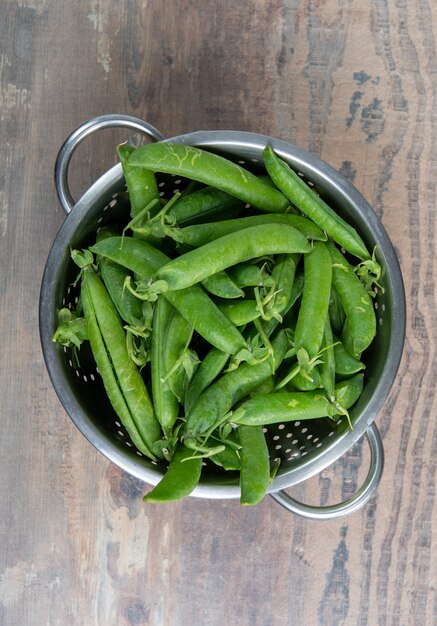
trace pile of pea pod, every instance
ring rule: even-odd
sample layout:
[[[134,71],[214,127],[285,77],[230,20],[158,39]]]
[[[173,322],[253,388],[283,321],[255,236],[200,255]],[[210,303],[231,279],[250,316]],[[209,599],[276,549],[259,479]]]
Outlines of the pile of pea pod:
[[[76,310],[61,309],[54,340],[72,348],[80,364],[80,345],[88,342],[110,403],[139,452],[155,462],[168,463],[161,481],[143,498],[149,502],[174,501],[190,494],[199,483],[205,459],[224,471],[239,472],[242,504],[251,505],[261,501],[279,467],[270,458],[264,432],[267,424],[321,418],[350,420],[348,411],[362,393],[365,364],[361,357],[375,337],[376,324],[373,301],[381,268],[357,232],[267,145],[263,153],[266,174],[256,175],[232,161],[202,149],[164,141],[135,148],[125,143],[117,148],[126,182],[130,211],[123,223],[101,227],[91,248],[71,251],[79,270],[80,295]],[[187,186],[167,200],[160,196],[158,174],[168,174],[183,178]]]

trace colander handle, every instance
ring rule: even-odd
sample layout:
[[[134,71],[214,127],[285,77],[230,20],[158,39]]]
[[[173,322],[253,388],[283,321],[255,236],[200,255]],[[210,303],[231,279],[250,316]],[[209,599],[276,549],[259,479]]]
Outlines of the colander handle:
[[[364,506],[373,494],[380,480],[383,468],[384,456],[382,442],[376,425],[372,423],[366,433],[370,448],[371,456],[370,468],[366,480],[362,486],[354,496],[344,502],[329,506],[323,507],[304,504],[299,502],[292,498],[283,490],[275,492],[270,494],[274,499],[288,510],[302,517],[318,520],[336,519],[357,511],[359,509]]]
[[[129,115],[113,114],[106,114],[94,118],[84,123],[78,127],[67,137],[58,154],[55,166],[55,184],[58,197],[61,204],[66,213],[70,213],[73,208],[75,203],[69,188],[68,179],[68,171],[71,158],[75,150],[82,141],[93,133],[99,130],[108,128],[121,127],[144,134],[153,141],[160,141],[166,138],[154,127],[148,123],[138,118]]]

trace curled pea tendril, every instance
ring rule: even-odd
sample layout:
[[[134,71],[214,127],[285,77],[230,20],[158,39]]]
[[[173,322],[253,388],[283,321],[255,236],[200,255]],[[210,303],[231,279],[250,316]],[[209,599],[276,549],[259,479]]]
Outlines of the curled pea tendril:
[[[129,229],[138,234],[146,236],[151,235],[158,238],[170,237],[179,243],[183,243],[183,237],[180,229],[178,228],[175,216],[172,212],[172,207],[181,195],[178,191],[155,216],[151,216],[151,211],[159,204],[159,200],[156,199],[151,202],[142,210],[127,224],[123,230],[122,236],[124,237],[126,231]]]
[[[154,282],[142,280],[141,279],[136,282],[136,287],[133,286],[133,282],[131,276],[126,276],[123,287],[139,299],[151,303],[156,302],[160,294],[168,290],[168,285],[166,281],[162,280],[158,280]]]
[[[379,289],[383,294],[385,290],[379,282],[381,275],[381,267],[376,258],[376,245],[372,254],[372,258],[361,262],[353,269],[359,277],[371,297],[376,297],[377,291],[374,286]]]

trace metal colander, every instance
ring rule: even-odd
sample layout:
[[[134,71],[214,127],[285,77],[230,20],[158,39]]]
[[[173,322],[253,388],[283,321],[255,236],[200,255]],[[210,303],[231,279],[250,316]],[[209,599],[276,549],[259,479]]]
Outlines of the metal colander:
[[[374,300],[377,323],[377,336],[366,356],[365,384],[362,395],[350,412],[354,429],[350,430],[345,419],[335,426],[328,418],[271,425],[265,431],[272,459],[281,459],[280,469],[269,490],[275,499],[290,510],[301,515],[318,519],[337,517],[356,510],[368,500],[378,484],[383,465],[383,450],[374,420],[386,400],[396,375],[403,349],[405,329],[405,297],[401,273],[394,249],[386,232],[372,208],[351,184],[336,171],[316,157],[285,141],[252,133],[229,131],[199,131],[171,138],[170,141],[196,146],[221,154],[258,173],[263,169],[262,151],[267,143],[314,187],[320,195],[358,230],[371,251],[377,245],[378,257],[383,269],[380,281],[385,290],[379,292]],[[165,139],[158,131],[147,123],[129,116],[105,115],[94,119],[82,125],[69,136],[60,150],[55,168],[55,180],[60,202],[68,214],[53,244],[45,267],[40,296],[40,334],[45,361],[53,385],[64,408],[84,436],[105,456],[124,470],[151,485],[155,485],[163,475],[166,466],[149,460],[137,451],[109,403],[87,344],[83,344],[80,354],[80,368],[76,368],[69,350],[52,341],[59,309],[63,307],[75,307],[78,295],[72,284],[77,275],[77,268],[70,259],[70,249],[90,246],[100,226],[115,222],[128,211],[128,200],[121,165],[114,166],[93,184],[75,204],[68,188],[68,167],[74,150],[84,138],[101,128],[120,126],[144,133],[154,141]],[[368,438],[371,450],[371,466],[365,483],[353,498],[344,503],[322,508],[300,504],[283,491],[321,471],[340,457],[364,435]],[[215,465],[206,463],[202,473],[201,482],[191,495],[206,498],[239,498],[238,474],[223,471]],[[187,184],[182,178],[166,175],[157,175],[161,195],[168,198]]]

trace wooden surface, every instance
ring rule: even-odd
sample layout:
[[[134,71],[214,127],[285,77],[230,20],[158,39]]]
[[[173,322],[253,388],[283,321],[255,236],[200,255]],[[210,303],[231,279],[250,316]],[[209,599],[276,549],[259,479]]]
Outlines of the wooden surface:
[[[235,1],[60,0],[3,0],[0,4],[0,188],[1,322],[0,623],[6,626],[213,626],[218,625],[289,626],[434,626],[437,622],[437,519],[436,486],[437,444],[436,277],[437,83],[437,4],[432,0],[265,0]],[[38,298],[41,278],[49,248],[64,218],[53,187],[53,166],[60,144],[79,123],[105,112],[130,113],[148,120],[168,136],[198,129],[236,129],[254,131],[287,139],[318,155],[345,174],[376,208],[396,248],[403,269],[408,305],[407,338],[399,374],[386,405],[377,418],[386,453],[385,469],[377,494],[363,510],[339,521],[312,522],[291,515],[269,498],[250,510],[233,501],[188,500],[158,507],[141,502],[145,486],[106,461],[73,426],[56,397],[45,369],[38,334]],[[367,472],[369,453],[364,443],[313,479],[291,490],[294,496],[311,503],[332,503],[353,494]],[[72,166],[72,184],[76,197],[115,161],[113,146],[120,135],[107,130],[79,150]]]

